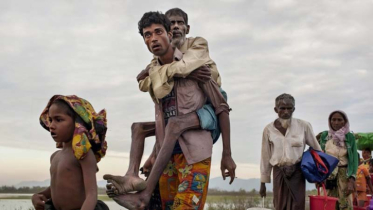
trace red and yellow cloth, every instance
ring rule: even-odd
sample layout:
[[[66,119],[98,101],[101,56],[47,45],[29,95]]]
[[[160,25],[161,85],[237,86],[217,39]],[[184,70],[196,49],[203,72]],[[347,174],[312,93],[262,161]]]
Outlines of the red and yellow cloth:
[[[358,168],[356,178],[357,201],[366,201],[367,199],[367,192],[366,194],[367,188],[367,181],[366,177],[370,177],[369,171],[366,164],[362,163]],[[369,168],[369,165],[368,166]]]
[[[50,124],[49,119],[48,112],[50,107],[54,101],[58,100],[62,100],[66,102],[84,122],[80,122],[75,119],[75,128],[73,136],[72,145],[75,157],[79,160],[83,159],[87,155],[88,151],[92,148],[98,163],[101,159],[101,158],[105,156],[107,148],[107,142],[105,141],[105,137],[107,128],[106,111],[103,109],[97,114],[91,104],[86,100],[78,97],[74,95],[67,96],[59,95],[54,95],[49,101],[46,107],[43,111],[40,117],[40,123],[45,129],[49,131]],[[56,147],[61,148],[63,143],[57,143]]]
[[[179,210],[188,209],[203,210],[207,195],[208,184],[211,164],[211,158],[208,158],[200,162],[190,165],[189,166],[183,154],[176,154],[172,156],[159,181],[159,187],[162,203],[162,209],[168,209]]]
[[[367,167],[363,164],[361,164],[358,168],[356,178],[356,190],[359,191],[366,192],[367,186],[367,182],[366,177],[370,177],[369,171],[368,171]]]

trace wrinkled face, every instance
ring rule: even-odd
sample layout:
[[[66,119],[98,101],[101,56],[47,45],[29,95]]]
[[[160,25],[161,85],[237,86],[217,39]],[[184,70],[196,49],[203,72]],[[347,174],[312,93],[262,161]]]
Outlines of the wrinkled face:
[[[171,46],[170,41],[172,39],[172,35],[171,32],[168,33],[162,24],[152,24],[151,26],[144,28],[143,27],[143,31],[144,41],[148,48],[148,50],[156,56],[160,57],[166,54],[170,46]]]
[[[330,122],[332,129],[336,131],[342,128],[346,123],[341,113],[335,112],[337,113],[334,113],[331,117]]]
[[[171,15],[173,16],[168,16],[169,21],[170,19],[171,25],[171,31],[173,35],[173,39],[172,42],[177,45],[180,43],[182,44],[186,38],[186,35],[187,33],[188,35],[190,26],[188,24],[187,26],[183,17],[178,15]],[[179,46],[178,46],[176,47],[181,47]]]
[[[71,141],[74,133],[75,127],[75,122],[73,118],[71,116],[67,115],[65,110],[58,105],[54,104],[52,104],[48,111],[49,117],[50,125],[49,129],[52,137],[56,142],[67,142]]]
[[[364,160],[370,159],[371,156],[371,152],[366,150],[363,150],[362,152],[362,156]]]
[[[295,109],[295,108],[291,102],[292,101],[286,100],[281,100],[278,105],[279,106],[275,107],[275,111],[278,115],[279,118],[284,119],[289,119],[291,118],[293,113]]]

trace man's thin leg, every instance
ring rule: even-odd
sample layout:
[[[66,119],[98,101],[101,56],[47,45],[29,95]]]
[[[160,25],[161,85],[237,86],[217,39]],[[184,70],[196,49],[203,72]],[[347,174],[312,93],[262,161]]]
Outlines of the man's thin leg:
[[[132,132],[132,138],[130,154],[130,160],[129,167],[127,171],[126,175],[136,176],[138,177],[140,165],[144,149],[144,139],[147,137],[156,135],[155,134],[155,122],[146,122],[144,123],[134,123],[131,128]]]
[[[200,128],[200,123],[197,114],[195,112],[184,115],[170,118],[166,127],[165,133],[165,137],[153,167],[148,178],[146,189],[138,193],[134,194],[121,195],[113,198],[118,204],[125,207],[130,209],[143,208],[146,206],[155,187],[163,171],[170,159],[175,145],[177,140],[182,133],[187,130]]]
[[[155,134],[155,122],[145,122],[143,123],[133,123],[131,127],[132,134],[132,138],[131,145],[129,166],[125,176],[114,176],[108,174],[104,175],[104,179],[111,183],[106,187],[108,188],[107,193],[110,197],[117,195],[122,194],[133,191],[140,191],[146,188],[146,182],[138,176],[139,172],[139,169],[144,149],[145,139],[146,137],[151,136]]]

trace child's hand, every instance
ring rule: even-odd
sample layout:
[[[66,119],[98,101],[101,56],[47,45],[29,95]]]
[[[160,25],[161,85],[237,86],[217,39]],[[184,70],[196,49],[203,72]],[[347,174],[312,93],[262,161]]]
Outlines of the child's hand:
[[[146,178],[147,177],[148,177],[153,166],[155,161],[155,157],[151,156],[146,160],[146,161],[143,166],[143,172]]]
[[[47,201],[47,198],[42,194],[34,194],[32,197],[32,203],[36,210],[44,210],[44,206],[46,201]]]

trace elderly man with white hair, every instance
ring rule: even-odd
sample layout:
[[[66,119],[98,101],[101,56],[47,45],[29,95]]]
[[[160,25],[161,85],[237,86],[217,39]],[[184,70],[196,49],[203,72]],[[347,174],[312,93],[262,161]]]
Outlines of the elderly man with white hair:
[[[264,128],[262,141],[261,164],[261,182],[260,193],[262,197],[266,197],[266,190],[265,183],[271,183],[271,173],[273,168],[273,186],[274,206],[276,210],[305,210],[305,179],[301,170],[300,164],[306,144],[317,150],[321,150],[320,146],[316,139],[310,123],[300,119],[292,118],[292,115],[295,109],[295,100],[291,95],[283,93],[275,99],[275,111],[278,115],[277,119],[269,124]]]

